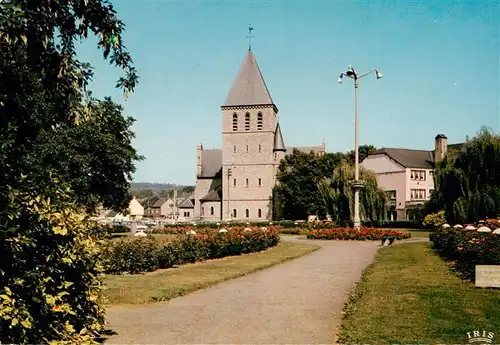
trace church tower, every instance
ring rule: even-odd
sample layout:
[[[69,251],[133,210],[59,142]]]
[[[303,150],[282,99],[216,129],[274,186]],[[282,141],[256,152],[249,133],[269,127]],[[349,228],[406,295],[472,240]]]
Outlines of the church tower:
[[[275,184],[276,161],[278,154],[281,158],[284,153],[284,144],[277,121],[278,109],[272,99],[252,51],[249,49],[246,54],[224,104],[222,108],[222,135],[223,139],[222,156],[222,188],[223,193],[222,214],[223,219],[236,219],[242,221],[268,220],[272,218],[272,190]],[[281,141],[281,146],[276,151],[276,140]],[[275,134],[279,130],[279,139],[275,139]]]

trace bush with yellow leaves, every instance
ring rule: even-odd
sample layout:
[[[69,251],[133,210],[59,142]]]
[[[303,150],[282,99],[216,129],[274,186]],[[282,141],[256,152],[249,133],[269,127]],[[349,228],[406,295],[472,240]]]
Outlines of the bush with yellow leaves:
[[[85,217],[70,200],[67,191],[57,188],[50,199],[26,194],[13,190],[8,191],[8,206],[0,212],[1,221],[0,226],[0,343],[73,344],[93,344],[104,324],[104,315],[100,277],[102,270],[98,244],[88,233]]]

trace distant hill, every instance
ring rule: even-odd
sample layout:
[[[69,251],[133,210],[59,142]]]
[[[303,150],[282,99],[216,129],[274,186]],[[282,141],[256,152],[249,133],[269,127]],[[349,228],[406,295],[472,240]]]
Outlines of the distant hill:
[[[174,184],[153,183],[143,182],[132,182],[131,185],[131,190],[134,191],[149,189],[155,192],[163,190],[171,190],[174,188]],[[180,189],[184,187],[179,185],[178,184],[177,188]]]

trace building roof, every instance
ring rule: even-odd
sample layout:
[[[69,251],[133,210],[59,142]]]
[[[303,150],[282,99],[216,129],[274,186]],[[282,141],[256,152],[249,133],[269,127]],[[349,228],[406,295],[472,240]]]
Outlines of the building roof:
[[[259,105],[274,105],[274,104],[255,58],[251,50],[248,51],[241,65],[237,76],[232,86],[224,103],[224,106],[236,106]]]
[[[215,190],[212,190],[208,192],[207,195],[206,195],[199,200],[201,201],[221,201],[221,197],[220,193]]]
[[[281,131],[279,124],[278,122],[275,130],[274,141],[273,151],[286,151],[286,149]]]
[[[202,152],[202,164],[201,173],[199,177],[206,178],[213,178],[221,170],[222,166],[222,149],[204,149]]]
[[[155,208],[159,208],[160,207],[166,202],[170,199],[168,198],[166,198],[162,197],[164,198],[159,198],[151,207]]]
[[[189,197],[184,200],[180,203],[179,208],[194,208],[194,204],[193,201],[194,197],[195,196],[191,195]]]
[[[111,210],[104,216],[107,217],[113,218],[118,215],[118,212],[113,210]]]
[[[393,148],[382,148],[369,155],[380,154],[385,154],[401,165],[406,168],[434,169],[434,151],[422,150],[405,149]]]

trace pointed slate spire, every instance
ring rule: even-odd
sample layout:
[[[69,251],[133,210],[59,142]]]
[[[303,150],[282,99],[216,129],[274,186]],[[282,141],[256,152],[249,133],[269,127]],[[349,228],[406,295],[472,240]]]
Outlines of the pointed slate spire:
[[[225,101],[224,106],[235,106],[258,105],[274,105],[274,104],[255,58],[251,50],[248,51],[240,67],[239,72]]]
[[[279,124],[279,122],[276,127],[275,133],[274,136],[274,141],[273,152],[280,151],[286,152],[286,149],[281,131]]]

